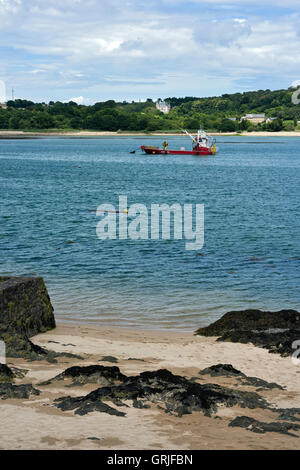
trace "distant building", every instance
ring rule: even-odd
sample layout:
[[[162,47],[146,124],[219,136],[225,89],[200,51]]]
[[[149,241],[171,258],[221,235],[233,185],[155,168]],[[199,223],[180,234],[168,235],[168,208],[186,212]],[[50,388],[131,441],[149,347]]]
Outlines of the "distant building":
[[[156,107],[159,111],[164,113],[167,114],[169,113],[171,108],[170,104],[164,101],[160,100],[159,99],[156,103]]]
[[[3,109],[7,109],[7,104],[5,103],[0,103],[0,108]]]
[[[269,123],[277,119],[278,118],[270,117],[268,118],[266,118],[265,121],[267,123]]]
[[[241,117],[241,121],[245,120],[249,121],[253,123],[261,123],[265,121],[265,113],[261,113],[263,114],[246,114],[245,116]]]

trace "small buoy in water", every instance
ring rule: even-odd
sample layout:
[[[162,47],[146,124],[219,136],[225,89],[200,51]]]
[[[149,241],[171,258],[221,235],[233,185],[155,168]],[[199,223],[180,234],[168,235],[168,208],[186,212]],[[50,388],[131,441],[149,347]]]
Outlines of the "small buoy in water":
[[[124,213],[128,214],[129,212],[128,210],[118,211],[111,211],[101,210],[100,212],[106,213],[110,213],[119,214]],[[89,212],[98,212],[95,210],[89,210]]]

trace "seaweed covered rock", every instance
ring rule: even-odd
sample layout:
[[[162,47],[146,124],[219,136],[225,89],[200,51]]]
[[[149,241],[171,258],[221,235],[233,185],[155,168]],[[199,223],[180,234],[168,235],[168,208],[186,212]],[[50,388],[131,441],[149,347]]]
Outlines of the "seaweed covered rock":
[[[174,375],[169,370],[160,370],[152,372],[144,372],[137,376],[129,377],[122,384],[113,386],[99,388],[85,396],[79,397],[63,397],[56,400],[55,403],[57,407],[64,411],[73,410],[77,410],[76,413],[83,414],[96,409],[93,405],[108,401],[122,403],[122,400],[131,400],[135,407],[139,407],[144,408],[147,402],[156,404],[165,410],[165,412],[174,414],[180,417],[183,415],[192,413],[194,411],[200,411],[208,416],[217,411],[219,405],[223,405],[229,407],[236,405],[243,407],[254,408],[264,408],[268,407],[267,402],[261,397],[257,393],[240,391],[234,390],[214,384],[201,385],[185,378],[185,377]]]
[[[0,398],[4,400],[7,399],[26,399],[30,398],[31,395],[40,395],[40,391],[34,388],[31,384],[13,385],[10,383],[0,383]]]
[[[45,350],[33,344],[29,339],[33,335],[55,328],[55,320],[51,303],[46,287],[42,278],[8,277],[0,277],[0,340],[4,341],[6,345],[6,355],[9,357],[19,357],[34,358],[41,355],[46,355]]]
[[[278,419],[281,420],[297,422],[300,422],[300,408],[288,408],[286,409],[276,409],[276,411],[278,414]],[[299,416],[294,416],[297,415]]]
[[[20,358],[25,358],[33,360],[39,358],[45,358],[48,353],[45,349],[31,342],[25,334],[15,333],[16,334],[10,333],[11,334],[4,333],[2,336],[2,340],[6,343],[6,353],[7,357]]]
[[[200,371],[199,372],[200,375],[209,375],[213,377],[218,377],[222,376],[229,377],[246,376],[242,372],[236,369],[230,364],[217,364],[204,369]]]
[[[94,411],[103,412],[108,414],[123,417],[127,415],[123,412],[119,411],[105,403],[99,402],[95,403],[90,403],[78,408],[75,413],[75,414],[80,415],[82,416]]]
[[[0,340],[5,342],[7,357],[22,358],[26,358],[30,360],[40,360],[44,359],[50,362],[56,362],[56,357],[61,356],[66,356],[81,359],[81,357],[66,353],[56,353],[45,349],[31,342],[29,338],[39,333],[45,332],[52,329],[56,326],[51,302],[44,282],[42,278],[20,277],[0,277]]]
[[[47,385],[57,380],[71,379],[73,383],[77,385],[81,385],[89,383],[95,383],[101,385],[108,385],[116,383],[116,382],[121,383],[128,379],[127,377],[121,373],[119,367],[112,367],[97,365],[93,365],[84,367],[74,366],[67,369],[63,372],[49,381],[42,383],[42,385]]]
[[[227,313],[220,319],[208,326],[197,330],[195,334],[206,336],[219,336],[218,341],[224,341],[244,343],[251,343],[256,346],[266,348],[272,353],[277,353],[283,356],[291,355],[294,351],[292,347],[293,342],[300,339],[300,313],[294,310],[283,310],[276,312],[272,312],[256,310],[246,310],[244,311],[233,311]]]
[[[239,416],[229,423],[229,427],[241,427],[253,432],[258,433],[275,432],[288,435],[295,437],[299,437],[293,433],[289,432],[291,430],[297,431],[300,430],[300,425],[292,423],[286,422],[275,422],[267,423],[256,420],[256,419],[245,416]]]
[[[213,377],[219,377],[236,378],[238,382],[239,382],[243,385],[247,385],[255,387],[261,390],[265,390],[278,389],[283,390],[282,386],[274,382],[268,382],[262,379],[245,375],[244,373],[236,369],[230,364],[218,364],[209,367],[200,371],[199,370],[199,375],[209,375]]]
[[[12,370],[8,366],[4,364],[0,364],[0,383],[12,382],[13,381],[15,376]]]
[[[114,364],[118,363],[118,359],[113,356],[104,356],[100,359],[101,362],[116,363]]]
[[[207,336],[220,336],[226,332],[238,330],[241,331],[266,331],[274,329],[300,329],[300,313],[294,310],[283,310],[276,312],[272,312],[256,310],[245,310],[243,311],[232,311],[227,313],[217,321],[206,327],[197,330],[196,334]]]
[[[48,331],[55,328],[55,320],[52,305],[43,279],[30,277],[0,277],[0,325],[2,330],[8,329],[8,331],[18,332],[21,334],[26,334],[29,338],[39,333]]]
[[[260,331],[262,332],[254,331],[235,331],[227,332],[217,339],[217,341],[223,341],[237,343],[251,343],[256,346],[268,349],[269,353],[275,353],[280,354],[283,358],[292,355],[294,351],[292,344],[300,339],[300,330],[295,330],[290,330]]]

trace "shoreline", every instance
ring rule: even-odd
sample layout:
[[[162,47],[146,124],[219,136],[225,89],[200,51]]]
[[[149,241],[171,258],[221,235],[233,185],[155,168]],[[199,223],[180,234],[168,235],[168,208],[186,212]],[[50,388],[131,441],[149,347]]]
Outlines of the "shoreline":
[[[101,365],[107,367],[118,367],[122,374],[133,377],[140,373],[167,369],[172,373],[204,385],[214,384],[242,391],[253,392],[258,388],[239,384],[231,377],[200,376],[199,371],[218,363],[229,364],[249,376],[258,377],[269,382],[275,382],[285,388],[260,391],[260,395],[280,409],[300,407],[300,399],[297,369],[289,357],[283,358],[276,354],[269,354],[267,350],[248,344],[216,342],[214,337],[195,336],[190,333],[159,331],[139,331],[123,328],[80,324],[59,323],[55,329],[31,338],[34,344],[60,353],[79,354],[82,358],[59,357],[56,363],[9,358],[6,365],[29,371],[23,379],[16,379],[16,383],[31,383],[41,394],[25,399],[8,399],[1,402],[0,417],[2,424],[0,432],[0,449],[29,449],[52,450],[68,449],[127,450],[148,450],[247,449],[251,450],[284,449],[299,449],[299,432],[289,435],[270,432],[263,434],[251,432],[247,429],[229,427],[229,423],[237,416],[246,415],[264,422],[274,422],[274,414],[267,409],[246,409],[236,405],[228,407],[221,406],[211,418],[200,412],[187,413],[181,417],[166,412],[154,403],[148,408],[134,408],[129,400],[124,400],[123,406],[117,403],[105,402],[126,415],[122,417],[95,410],[83,416],[76,415],[73,410],[63,411],[55,407],[54,400],[58,398],[84,396],[100,387],[97,383],[73,383],[65,379],[43,384],[69,368],[75,366]]]
[[[73,326],[83,326],[97,328],[107,328],[115,330],[135,331],[145,333],[154,333],[152,334],[160,333],[181,334],[194,335],[198,328],[208,326],[207,321],[203,322],[199,321],[197,325],[188,327],[168,326],[163,327],[154,325],[147,322],[147,324],[143,325],[136,324],[134,325],[120,324],[113,320],[110,322],[102,321],[98,319],[97,320],[87,319],[77,319],[73,317],[72,319],[68,319],[64,317],[58,317],[56,312],[56,317],[55,317],[57,326],[66,326],[64,327]]]
[[[72,137],[76,138],[119,137],[159,137],[163,136],[170,137],[185,137],[185,133],[159,132],[150,133],[136,132],[125,132],[79,131],[43,131],[39,132],[23,131],[4,131],[0,130],[0,139],[25,139],[45,137]],[[243,132],[239,134],[230,132],[220,132],[222,133],[212,132],[208,135],[215,136],[245,137],[300,137],[300,131],[287,131],[273,132],[255,131],[253,132]]]

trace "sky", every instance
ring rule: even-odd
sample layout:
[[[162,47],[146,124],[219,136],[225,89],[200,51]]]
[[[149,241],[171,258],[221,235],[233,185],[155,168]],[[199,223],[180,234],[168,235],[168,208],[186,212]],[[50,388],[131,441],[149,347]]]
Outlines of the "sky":
[[[14,87],[14,97],[41,102],[73,100],[83,105],[111,99],[125,101],[190,96],[210,96],[261,89],[276,89],[287,88],[300,79],[300,0],[57,0],[0,0],[0,101],[5,86],[7,99],[11,99],[11,91]]]

